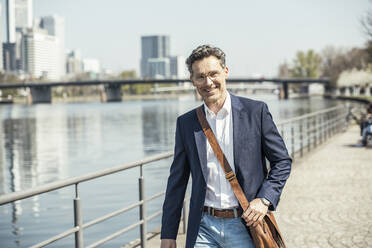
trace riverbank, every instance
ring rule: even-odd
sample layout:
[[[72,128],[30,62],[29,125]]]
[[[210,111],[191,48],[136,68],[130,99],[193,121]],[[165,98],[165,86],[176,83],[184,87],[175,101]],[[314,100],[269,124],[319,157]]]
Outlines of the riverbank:
[[[368,104],[368,103],[372,103],[372,96],[369,97],[365,96],[355,96],[351,97],[347,96],[341,96],[337,97],[337,99],[348,100],[362,102]]]
[[[355,101],[364,103],[369,104],[367,103],[372,103],[372,96],[336,96],[328,94],[325,94],[324,97],[330,99],[337,99],[344,100]]]
[[[189,93],[163,93],[149,94],[127,95],[123,94],[122,99],[123,102],[128,101],[139,101],[167,99],[176,99],[195,98],[195,93]],[[67,97],[53,96],[52,99],[52,103],[73,103],[96,102],[102,102],[101,95],[91,95],[89,96],[71,96]],[[311,97],[322,96],[322,94],[306,94],[292,93],[289,98],[292,99],[307,98]],[[28,104],[29,100],[28,97],[15,97],[9,104],[13,103],[18,104]],[[251,96],[255,96],[255,94]],[[259,95],[261,94],[256,94]]]
[[[186,98],[195,96],[192,94],[171,94],[161,93],[159,94],[152,94],[130,95],[123,95],[122,97],[122,101],[135,101],[148,100],[169,99]],[[52,103],[76,103],[97,102],[101,102],[101,96],[99,95],[91,95],[89,96],[77,96],[63,97],[53,96],[52,99]],[[28,98],[26,97],[16,97],[14,98],[13,98],[12,102],[6,102],[6,104],[28,104],[29,102]]]

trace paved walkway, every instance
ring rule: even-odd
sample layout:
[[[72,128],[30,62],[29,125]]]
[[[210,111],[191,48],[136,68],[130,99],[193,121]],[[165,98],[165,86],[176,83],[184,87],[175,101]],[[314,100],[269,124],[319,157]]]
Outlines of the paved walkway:
[[[351,126],[347,131],[333,137],[301,159],[297,159],[293,166],[292,173],[283,192],[279,206],[276,212],[276,217],[288,248],[297,248],[301,247],[318,248],[335,247],[339,248],[350,247],[372,247],[372,148],[356,147],[359,136],[359,127]],[[148,243],[148,247],[159,248],[161,243],[158,235]],[[178,235],[177,247],[185,247],[185,235]]]

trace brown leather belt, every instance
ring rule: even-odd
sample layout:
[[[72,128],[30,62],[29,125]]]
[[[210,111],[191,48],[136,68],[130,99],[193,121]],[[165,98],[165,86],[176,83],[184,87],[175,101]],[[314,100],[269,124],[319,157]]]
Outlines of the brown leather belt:
[[[238,208],[234,209],[216,209],[211,207],[205,206],[204,207],[204,212],[206,212],[210,215],[220,218],[236,218],[241,217],[242,213],[243,212],[239,209]]]

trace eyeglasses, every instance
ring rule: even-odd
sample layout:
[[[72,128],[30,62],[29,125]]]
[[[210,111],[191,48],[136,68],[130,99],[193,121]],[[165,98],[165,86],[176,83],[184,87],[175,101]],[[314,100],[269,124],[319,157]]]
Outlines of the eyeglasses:
[[[217,71],[213,71],[209,72],[209,73],[205,75],[206,74],[197,74],[193,76],[193,79],[195,83],[200,84],[204,83],[207,78],[208,78],[213,81],[217,79],[221,74],[221,72]]]

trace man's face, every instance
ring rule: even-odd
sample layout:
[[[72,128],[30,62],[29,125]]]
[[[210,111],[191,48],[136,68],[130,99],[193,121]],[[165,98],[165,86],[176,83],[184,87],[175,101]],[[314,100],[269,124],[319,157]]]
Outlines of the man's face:
[[[220,100],[224,100],[226,88],[226,79],[228,75],[228,67],[222,67],[219,60],[214,56],[210,56],[197,61],[192,64],[192,70],[193,72],[190,78],[199,93],[206,104],[212,104],[217,102]]]

